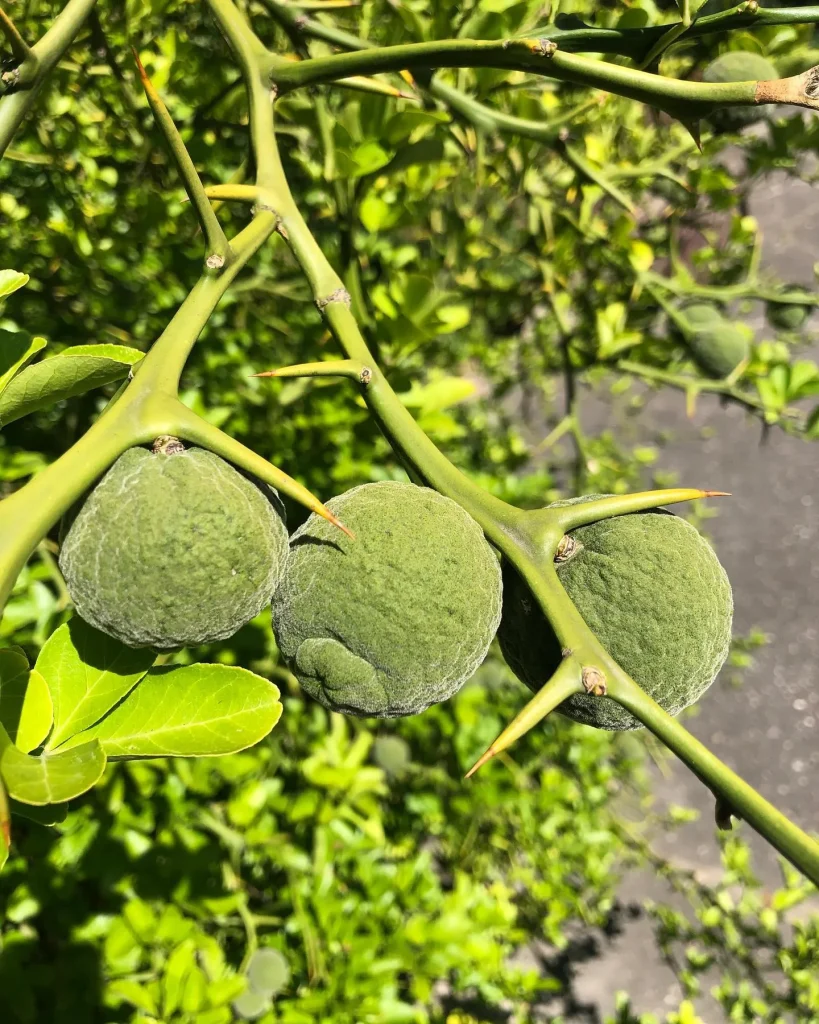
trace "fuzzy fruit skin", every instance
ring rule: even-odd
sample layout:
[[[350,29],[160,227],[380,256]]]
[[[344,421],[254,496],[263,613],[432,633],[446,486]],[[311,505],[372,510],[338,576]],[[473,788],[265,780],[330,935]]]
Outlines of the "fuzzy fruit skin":
[[[750,351],[747,336],[740,327],[728,321],[723,321],[701,327],[691,332],[685,343],[693,360],[701,371],[708,376],[718,380],[726,377],[744,360],[748,357]]]
[[[776,68],[768,59],[757,53],[741,51],[731,51],[721,55],[708,65],[703,72],[703,81],[710,83],[719,83],[753,81],[770,81],[780,78]],[[770,115],[771,104],[745,107],[726,107],[710,113],[707,119],[716,131],[735,132]]]
[[[91,625],[133,647],[177,648],[222,640],[234,634],[269,603],[280,578],[287,554],[288,535],[276,492],[245,477],[218,456],[195,447],[175,454],[155,454],[140,447],[126,451],[87,497],[64,538],[59,563],[78,613]]]
[[[285,574],[273,602],[273,625],[279,649],[305,690],[328,708],[350,714],[388,718],[414,714],[453,695],[482,663],[499,624],[501,608],[501,575],[498,561],[475,521],[454,501],[426,488],[403,482],[383,482],[361,485],[329,501],[327,505],[355,534],[354,541],[313,514],[293,536]]]
[[[691,525],[664,509],[611,518],[573,530],[572,535],[581,545],[573,558],[557,565],[558,577],[587,624],[618,664],[672,716],[699,699],[715,678],[727,656],[730,644],[733,603],[729,580],[710,546]],[[504,564],[504,610],[498,637],[504,657],[517,676],[535,692],[547,682],[561,661],[560,644],[528,588],[508,562]],[[560,712],[578,722],[609,730],[628,730],[642,727],[636,718],[610,698],[577,693],[558,706]]]
[[[812,314],[814,307],[790,303],[779,303],[771,301],[766,303],[766,317],[771,325],[782,330],[798,330],[803,326]]]

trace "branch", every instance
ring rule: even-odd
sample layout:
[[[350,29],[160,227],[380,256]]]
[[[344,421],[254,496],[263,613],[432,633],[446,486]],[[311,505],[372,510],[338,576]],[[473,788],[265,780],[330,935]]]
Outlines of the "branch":
[[[164,103],[152,84],[136,50],[131,48],[151,111],[164,136],[182,178],[186,193],[195,209],[206,243],[207,250],[206,265],[210,270],[219,270],[232,256],[231,248],[207,196],[203,185],[185,145]]]
[[[19,67],[3,76],[4,81],[15,90],[0,98],[0,157],[4,153],[17,129],[31,109],[38,93],[49,73],[73,41],[94,5],[95,0],[70,0],[46,34],[29,50],[26,58]]]
[[[368,75],[386,71],[428,69],[439,67],[486,67],[524,71],[603,90],[652,105],[680,119],[695,120],[725,105],[748,106],[781,102],[819,110],[819,70],[813,69],[799,76],[772,82],[708,83],[677,80],[564,52],[551,39],[483,40],[452,39],[367,49],[297,62],[286,61],[269,54],[266,69],[279,92],[332,81],[353,75]]]

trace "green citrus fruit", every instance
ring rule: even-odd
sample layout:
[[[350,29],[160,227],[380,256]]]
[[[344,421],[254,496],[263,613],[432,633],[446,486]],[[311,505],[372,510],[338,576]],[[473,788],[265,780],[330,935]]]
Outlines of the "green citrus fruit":
[[[715,678],[727,656],[730,644],[733,602],[729,580],[710,546],[692,526],[664,509],[605,519],[570,532],[577,545],[572,557],[556,565],[558,578],[591,630],[619,665],[672,716],[699,699]],[[535,692],[547,682],[561,661],[561,645],[529,589],[510,564],[503,563],[504,607],[498,637],[504,656],[515,674]],[[581,723],[611,730],[639,729],[641,723],[611,698],[578,693],[560,704],[560,712]],[[600,495],[589,495],[574,501],[587,501]]]
[[[244,476],[218,456],[196,448],[185,450],[178,443],[163,452],[134,447],[123,454],[86,498],[63,540],[59,563],[79,615],[91,625],[133,647],[175,648],[212,642],[231,636],[270,603],[286,559],[288,538],[282,508],[275,491]]]
[[[329,708],[357,715],[391,717],[413,714],[450,697],[474,672],[485,657],[500,619],[501,577],[497,559],[474,520],[455,502],[429,489],[398,481],[361,485],[331,500],[327,505],[355,534],[354,541],[313,514],[292,537],[287,567],[273,603],[273,625],[280,651],[306,691]]]

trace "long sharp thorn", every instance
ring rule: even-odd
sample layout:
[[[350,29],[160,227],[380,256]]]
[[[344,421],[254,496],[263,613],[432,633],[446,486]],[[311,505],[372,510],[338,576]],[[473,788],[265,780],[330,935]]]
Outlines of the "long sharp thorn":
[[[499,753],[505,750],[542,720],[568,697],[583,690],[581,665],[574,658],[566,657],[551,678],[534,696],[497,738],[467,773],[465,778],[469,778],[483,765]]]

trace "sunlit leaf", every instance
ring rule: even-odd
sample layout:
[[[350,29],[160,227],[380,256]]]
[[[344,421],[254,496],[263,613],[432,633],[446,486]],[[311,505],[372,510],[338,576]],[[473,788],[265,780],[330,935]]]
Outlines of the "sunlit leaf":
[[[29,275],[8,269],[0,270],[0,301],[9,295],[26,285],[30,279]]]
[[[16,749],[5,729],[0,726],[0,773],[9,795],[22,803],[40,805],[67,801],[90,789],[99,779],[104,771],[106,760],[104,752],[98,741],[94,740],[82,744],[69,751],[32,756]]]
[[[63,751],[93,738],[100,741],[108,757],[112,759],[173,756],[211,756],[233,753],[255,744],[270,732],[280,718],[279,690],[273,683],[242,668],[211,664],[198,664],[182,667],[157,669],[150,672],[106,718],[62,746]]]
[[[48,688],[41,674],[34,669],[30,669],[26,657],[16,650],[4,649],[0,651],[0,721],[17,747],[24,752],[29,752],[41,744],[48,734],[52,721],[52,703]]]
[[[26,368],[15,377],[0,398],[0,425],[4,425],[58,401],[79,395],[93,389],[125,378],[133,364],[145,355],[137,349],[114,345],[84,345],[71,348]]]
[[[6,330],[0,330],[0,396],[15,377],[35,355],[45,347],[47,343],[43,337],[32,337],[25,332],[21,331],[14,332]]]
[[[41,650],[36,666],[48,686],[54,704],[54,726],[47,748],[53,749],[75,734],[94,724],[131,690],[153,664],[157,654],[149,648],[134,649],[93,628],[76,616],[53,633]]]

